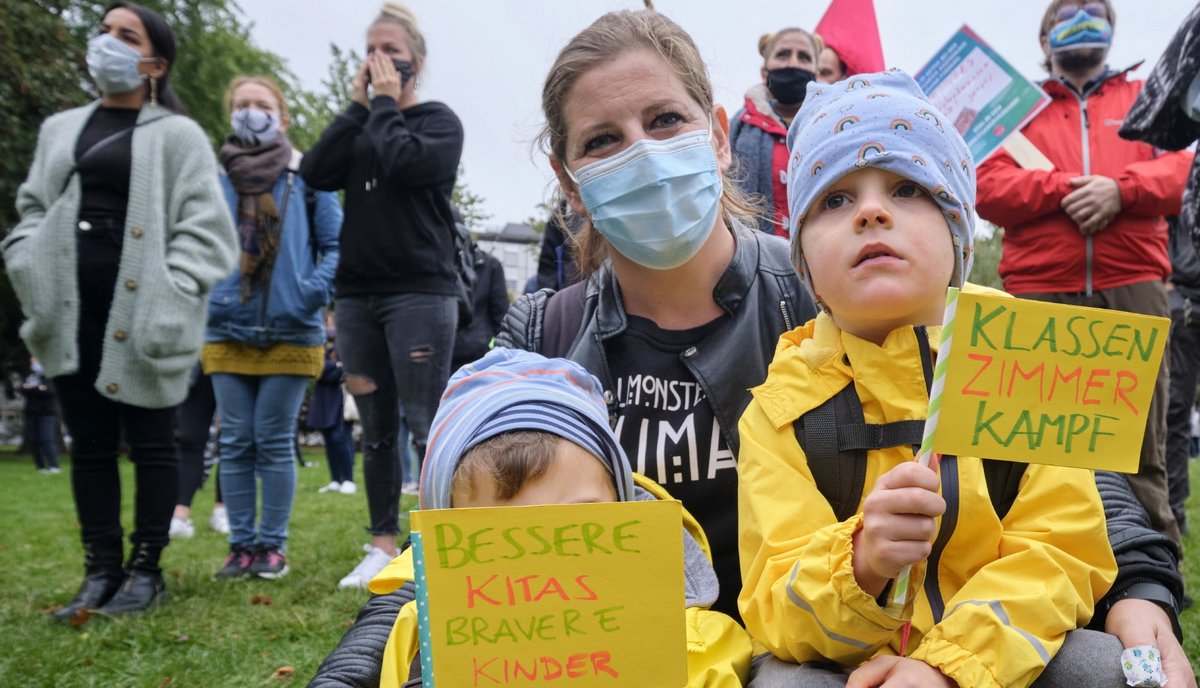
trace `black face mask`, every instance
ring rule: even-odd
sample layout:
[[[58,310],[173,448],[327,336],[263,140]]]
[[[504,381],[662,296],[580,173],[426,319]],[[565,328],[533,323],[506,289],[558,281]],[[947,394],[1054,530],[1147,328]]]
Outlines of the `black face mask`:
[[[1056,53],[1055,59],[1060,71],[1071,73],[1087,72],[1103,64],[1106,57],[1106,48],[1083,48]]]
[[[791,67],[767,70],[767,87],[777,102],[784,105],[798,105],[802,103],[805,97],[807,85],[816,79],[814,71]]]
[[[413,74],[412,63],[405,60],[393,59],[392,62],[394,67],[401,76],[401,88],[406,87]],[[369,84],[371,80],[369,69],[366,73],[366,82]]]

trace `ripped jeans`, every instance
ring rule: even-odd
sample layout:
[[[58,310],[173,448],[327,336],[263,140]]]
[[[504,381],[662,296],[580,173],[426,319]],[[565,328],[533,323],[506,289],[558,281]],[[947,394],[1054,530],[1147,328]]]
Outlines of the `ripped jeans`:
[[[363,474],[370,517],[370,535],[399,535],[398,515],[402,481],[401,452],[398,441],[403,412],[418,459],[422,462],[428,433],[441,396],[451,372],[450,365],[457,323],[457,304],[454,296],[419,294],[382,294],[339,298],[335,307],[339,351],[343,364],[346,388],[355,398],[363,430]]]

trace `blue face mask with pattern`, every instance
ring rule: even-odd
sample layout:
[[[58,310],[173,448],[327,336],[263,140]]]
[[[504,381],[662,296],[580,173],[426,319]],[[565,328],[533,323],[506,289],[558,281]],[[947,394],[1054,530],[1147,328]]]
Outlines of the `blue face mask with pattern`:
[[[594,227],[624,257],[647,268],[665,270],[680,266],[696,255],[711,233],[720,207],[722,183],[710,134],[711,127],[664,140],[639,140],[615,156],[584,166],[574,173],[566,172],[578,186],[581,198],[589,213]]]
[[[253,147],[276,140],[280,133],[280,122],[277,117],[269,113],[253,108],[242,108],[234,111],[231,115],[231,128],[234,136],[247,146]]]
[[[1111,24],[1104,18],[1091,15],[1081,8],[1073,17],[1054,26],[1047,35],[1051,52],[1055,53],[1084,48],[1105,48],[1111,45],[1113,32]]]

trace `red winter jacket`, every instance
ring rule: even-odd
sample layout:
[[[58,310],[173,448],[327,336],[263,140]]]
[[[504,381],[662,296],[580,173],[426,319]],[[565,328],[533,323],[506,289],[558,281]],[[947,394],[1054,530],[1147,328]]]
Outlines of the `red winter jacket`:
[[[1008,153],[1001,149],[978,167],[977,211],[981,217],[1005,228],[1000,272],[1006,290],[1013,294],[1099,290],[1141,282],[1166,279],[1170,273],[1164,215],[1177,214],[1193,154],[1187,152],[1163,153],[1144,143],[1119,139],[1118,130],[1144,82],[1126,80],[1125,71],[1108,76],[1080,97],[1072,88],[1055,78],[1042,84],[1051,101],[1022,131],[1054,164],[1053,170],[1023,170]],[[1105,175],[1118,181],[1123,209],[1110,225],[1091,236],[1091,266],[1088,262],[1088,240],[1061,207],[1061,200],[1074,189],[1068,180],[1086,174]]]

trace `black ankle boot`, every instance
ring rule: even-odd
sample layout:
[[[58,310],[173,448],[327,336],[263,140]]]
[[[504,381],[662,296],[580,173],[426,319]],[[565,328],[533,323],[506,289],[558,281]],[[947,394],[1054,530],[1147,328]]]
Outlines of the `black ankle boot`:
[[[126,567],[126,576],[119,589],[107,603],[95,610],[99,614],[107,616],[117,616],[144,611],[160,601],[165,595],[165,583],[158,565],[158,556],[162,549],[152,549],[139,543],[135,548]]]
[[[121,557],[121,542],[117,541],[114,545],[85,545],[85,567],[86,573],[80,588],[75,597],[66,605],[53,614],[55,619],[69,623],[86,621],[88,611],[108,603],[121,586],[126,575],[120,565]]]

